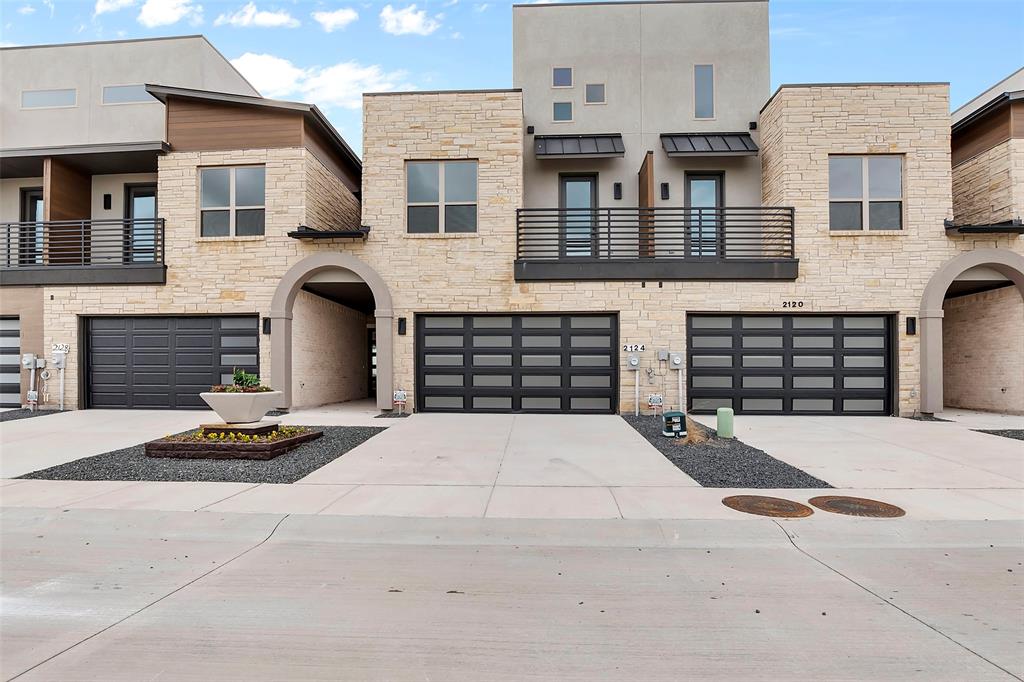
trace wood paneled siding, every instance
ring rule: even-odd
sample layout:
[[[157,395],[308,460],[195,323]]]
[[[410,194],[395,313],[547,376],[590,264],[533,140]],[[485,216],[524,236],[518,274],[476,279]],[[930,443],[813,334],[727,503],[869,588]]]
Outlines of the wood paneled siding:
[[[303,116],[301,112],[258,106],[249,106],[169,97],[167,101],[167,140],[174,151],[200,151],[269,148],[303,147]]]
[[[44,221],[88,220],[91,216],[91,177],[73,168],[57,158],[45,158],[43,166]],[[89,239],[89,225],[51,225],[45,242],[46,260],[48,264],[78,264],[84,259],[88,259]]]
[[[655,207],[654,174],[654,156],[653,151],[647,151],[638,173],[638,206],[642,209]],[[648,214],[641,217],[639,226],[640,231],[641,256],[654,256],[654,231],[652,214]]]
[[[1012,138],[1024,138],[1024,101],[1015,101],[1003,106],[964,128],[952,134],[952,165],[955,166]]]

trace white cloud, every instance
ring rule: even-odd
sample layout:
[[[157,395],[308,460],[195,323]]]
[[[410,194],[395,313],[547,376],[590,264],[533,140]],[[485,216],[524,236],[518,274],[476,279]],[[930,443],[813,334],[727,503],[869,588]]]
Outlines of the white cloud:
[[[96,0],[94,11],[94,16],[116,11],[129,7],[135,4],[135,0]]]
[[[188,19],[193,24],[202,23],[202,6],[193,4],[192,0],[146,0],[138,16],[138,22],[149,28],[174,24],[184,19]]]
[[[286,59],[267,54],[245,53],[239,58],[232,60],[232,64],[263,94],[270,97],[295,97],[327,108],[336,107],[350,109],[360,109],[362,101],[362,93],[412,89],[416,87],[405,82],[406,74],[400,71],[386,72],[378,65],[364,65],[354,61],[344,62],[326,67],[299,68]]]
[[[53,0],[42,0],[42,4],[49,9],[49,14],[50,18],[53,18],[55,13],[55,5]]]
[[[482,3],[474,6],[474,11],[480,13],[486,11],[489,7],[489,3]]]
[[[463,38],[462,32],[454,31],[449,36],[450,39],[455,40],[459,40]]]
[[[225,13],[217,17],[214,23],[217,27],[226,24],[237,27],[281,27],[292,28],[300,26],[300,22],[284,10],[273,11],[259,10],[253,2],[249,2],[234,13]]]
[[[313,19],[319,23],[327,33],[343,29],[348,25],[358,19],[358,14],[356,10],[349,8],[342,8],[332,11],[317,11],[312,13]]]
[[[24,5],[17,10],[19,14],[26,15],[33,14],[36,10],[34,6],[28,5]]]
[[[441,22],[428,16],[426,10],[417,10],[417,5],[413,4],[401,9],[396,9],[389,4],[382,9],[380,16],[380,26],[385,32],[395,35],[413,34],[422,35],[429,35],[441,27]]]

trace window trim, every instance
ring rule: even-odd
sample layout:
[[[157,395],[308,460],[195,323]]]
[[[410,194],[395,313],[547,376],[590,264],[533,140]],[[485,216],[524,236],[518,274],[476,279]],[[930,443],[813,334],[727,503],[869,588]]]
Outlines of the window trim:
[[[574,102],[570,100],[561,100],[552,102],[551,119],[552,123],[557,124],[573,123],[575,120],[575,109]],[[570,108],[570,119],[555,119],[555,106],[559,104],[568,104]]]
[[[717,69],[714,63],[710,62],[704,63],[694,63],[692,73],[692,90],[693,104],[692,115],[694,120],[699,121],[713,121],[717,119],[717,92],[718,88],[717,79]],[[702,117],[697,115],[697,106],[698,102],[697,91],[697,79],[696,75],[698,67],[711,67],[712,95],[711,101],[712,111],[712,116],[708,117]]]
[[[443,159],[407,159],[404,166],[405,174],[403,191],[405,207],[404,213],[405,235],[418,237],[444,235],[478,235],[480,230],[479,219],[480,188],[479,183],[479,173],[480,163],[478,158],[447,158]],[[475,184],[475,200],[471,202],[467,201],[446,201],[444,191],[445,174],[444,167],[450,163],[476,163]],[[438,202],[410,202],[409,195],[408,167],[414,163],[433,163],[438,165]],[[446,206],[474,206],[476,214],[476,225],[473,232],[448,232],[445,223]],[[410,232],[409,227],[409,207],[438,207],[438,232]]]
[[[560,66],[556,65],[551,67],[550,87],[554,89],[572,89],[575,85],[575,70],[573,66]],[[555,85],[555,71],[559,69],[568,69],[570,72],[570,85]]]
[[[24,89],[19,91],[19,108],[26,111],[55,109],[60,109],[77,108],[78,104],[78,91],[77,87],[70,87],[64,88],[57,87],[53,88],[44,88]],[[42,106],[25,106],[24,101],[24,96],[26,93],[49,92],[60,92],[63,91],[70,91],[74,93],[74,104]]]
[[[584,106],[598,106],[607,104],[607,88],[606,83],[602,82],[598,83],[584,83]],[[595,102],[588,101],[587,94],[587,87],[598,85],[602,86],[603,99],[600,101],[593,101]]]
[[[826,182],[828,197],[828,231],[833,234],[860,234],[864,233],[879,234],[904,233],[906,221],[905,154],[887,154],[883,153],[873,154],[841,153],[839,154],[828,154],[827,162],[828,166]],[[870,158],[887,157],[900,159],[900,194],[898,198],[881,198],[873,200],[869,195],[869,188]],[[858,158],[861,162],[861,197],[832,197],[830,183],[830,166],[832,158]],[[870,224],[870,203],[890,203],[899,201],[900,207],[900,226],[896,229],[871,229]],[[841,229],[833,228],[831,222],[831,207],[832,203],[860,203],[861,213],[860,227],[856,229]]]
[[[105,102],[105,89],[110,88],[135,87],[141,87],[145,89],[145,83],[117,83],[113,84],[99,85],[100,95],[99,101],[101,106],[121,106],[126,105],[155,104],[159,102],[150,95],[148,100],[142,100],[126,102]]]
[[[266,164],[241,164],[237,165],[221,165],[199,166],[197,176],[197,199],[198,211],[197,230],[199,238],[206,239],[261,239],[266,237]],[[235,171],[241,168],[264,168],[264,200],[262,205],[236,205],[235,200],[236,186]],[[202,172],[214,169],[225,169],[229,171],[229,203],[225,206],[211,206],[203,207],[202,202]],[[256,210],[256,209],[264,211],[264,227],[263,234],[257,235],[236,235],[236,211],[241,210]],[[202,231],[202,223],[203,213],[207,211],[224,211],[228,211],[229,219],[229,230],[227,235],[204,235]]]

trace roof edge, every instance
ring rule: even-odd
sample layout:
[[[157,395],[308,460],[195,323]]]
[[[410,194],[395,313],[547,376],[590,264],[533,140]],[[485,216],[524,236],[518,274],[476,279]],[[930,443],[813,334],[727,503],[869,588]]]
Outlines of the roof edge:
[[[979,120],[990,114],[995,112],[1011,102],[1024,99],[1024,90],[1019,90],[1001,93],[979,107],[969,114],[952,124],[951,129],[952,132],[958,132],[972,125]]]
[[[788,83],[780,84],[760,109],[758,113],[762,113],[780,92],[784,89],[823,87],[896,87],[919,86],[950,86],[950,81],[909,81],[901,82],[897,81],[895,82],[825,82],[803,83]]]
[[[0,148],[0,158],[19,158],[41,156],[56,156],[74,154],[103,153],[134,151],[169,151],[169,145],[163,140],[148,141],[101,143],[77,145],[66,145],[47,147]]]
[[[405,95],[436,95],[459,94],[477,94],[500,93],[522,93],[522,88],[499,88],[497,89],[463,89],[441,90],[422,90],[400,91],[364,92],[362,97],[398,96]]]
[[[98,45],[159,41],[193,39],[199,38],[205,40],[208,44],[210,41],[202,34],[187,34],[189,35],[166,36],[120,39],[76,42],[68,43],[49,43],[25,45],[16,45],[0,47],[0,51],[42,48],[75,47]]]

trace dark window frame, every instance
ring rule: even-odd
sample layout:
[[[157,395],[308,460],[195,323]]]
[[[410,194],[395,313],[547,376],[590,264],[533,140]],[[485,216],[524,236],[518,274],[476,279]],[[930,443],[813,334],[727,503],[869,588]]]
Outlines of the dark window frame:
[[[861,197],[833,196],[830,185],[828,189],[829,221],[829,231],[836,233],[851,233],[880,232],[884,233],[901,232],[905,229],[906,203],[905,171],[906,163],[905,154],[828,154],[828,174],[831,179],[831,160],[837,158],[858,159],[861,165]],[[898,159],[900,163],[899,174],[900,192],[898,198],[884,197],[872,198],[870,194],[870,159],[882,157]],[[899,225],[895,228],[877,228],[871,226],[871,205],[876,204],[889,204],[894,203],[899,204]],[[833,227],[832,207],[837,204],[859,204],[859,227]]]
[[[480,192],[479,179],[480,163],[478,158],[453,158],[451,159],[410,159],[405,162],[404,194],[405,202],[405,228],[406,234],[465,234],[470,235],[479,233],[479,214]],[[437,201],[425,202],[413,202],[409,200],[409,174],[408,169],[411,164],[436,164],[438,169],[438,194]],[[475,199],[471,201],[446,201],[445,196],[445,167],[449,164],[470,164],[474,164]],[[450,206],[472,206],[475,214],[474,229],[470,231],[448,231],[446,221],[446,209]],[[410,231],[410,209],[418,207],[437,207],[437,231]]]
[[[239,164],[232,165],[201,166],[198,170],[198,206],[199,210],[198,229],[200,238],[261,238],[266,236],[266,164]],[[262,205],[240,205],[236,203],[236,170],[249,168],[260,168],[264,170],[263,201]],[[202,176],[204,172],[213,170],[227,170],[229,179],[228,194],[228,205],[203,206],[203,199]],[[249,235],[237,235],[237,212],[242,211],[258,211],[263,211],[263,228],[260,233]],[[228,212],[228,233],[224,235],[208,235],[203,233],[203,214],[209,212],[224,212]]]

